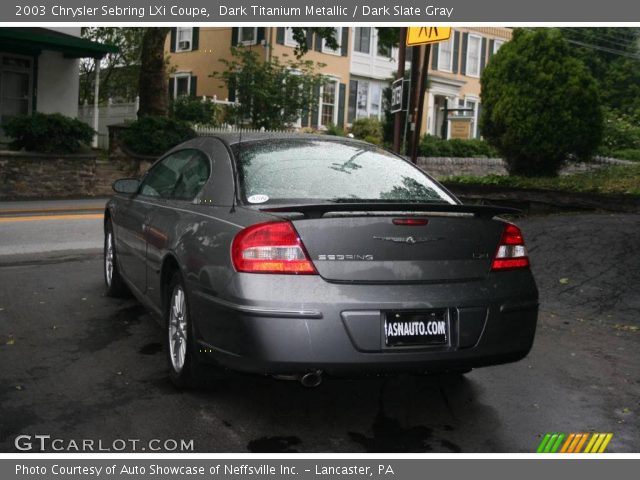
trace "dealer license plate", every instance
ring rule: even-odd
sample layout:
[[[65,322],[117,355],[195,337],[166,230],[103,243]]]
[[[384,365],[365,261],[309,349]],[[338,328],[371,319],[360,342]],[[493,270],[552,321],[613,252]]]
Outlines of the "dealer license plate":
[[[448,343],[449,333],[449,325],[445,309],[424,312],[391,312],[387,313],[384,324],[385,338],[387,346],[420,345],[440,345]]]

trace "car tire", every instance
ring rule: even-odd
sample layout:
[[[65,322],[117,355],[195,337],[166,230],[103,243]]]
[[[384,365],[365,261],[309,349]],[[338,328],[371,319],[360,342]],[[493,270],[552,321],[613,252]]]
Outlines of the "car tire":
[[[196,345],[192,320],[189,313],[190,312],[186,289],[180,271],[175,271],[167,287],[166,304],[164,315],[166,329],[165,334],[165,349],[167,356],[170,380],[176,387],[180,389],[200,386],[203,375],[202,368],[196,352]]]
[[[103,256],[103,265],[106,295],[110,297],[122,297],[127,295],[129,291],[119,271],[116,249],[115,238],[113,232],[113,227],[111,221],[107,220],[105,227],[105,232]]]

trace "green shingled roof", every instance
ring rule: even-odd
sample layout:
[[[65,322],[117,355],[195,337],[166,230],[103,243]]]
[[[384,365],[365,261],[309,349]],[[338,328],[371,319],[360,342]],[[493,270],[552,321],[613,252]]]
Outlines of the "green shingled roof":
[[[44,50],[60,51],[66,58],[81,58],[86,57],[101,58],[107,54],[117,52],[118,48],[113,45],[100,43],[44,28],[0,28],[0,51],[30,54],[36,54]]]

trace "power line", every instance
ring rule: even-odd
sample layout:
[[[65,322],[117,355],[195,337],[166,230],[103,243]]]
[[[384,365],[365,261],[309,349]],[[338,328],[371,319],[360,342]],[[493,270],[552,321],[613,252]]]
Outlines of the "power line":
[[[630,59],[640,60],[640,54],[628,52],[599,45],[590,44],[576,40],[567,39],[568,42],[582,47],[601,51],[615,55],[623,57],[632,58]]]
[[[599,45],[600,43],[604,43],[611,48],[623,47],[625,49],[633,48],[635,43],[637,45],[637,38],[631,36],[627,42],[622,41],[618,38],[609,37],[605,35],[600,36],[594,40],[598,40],[595,42],[585,34],[579,35],[574,35],[576,32],[565,30],[561,28],[567,38],[571,40],[583,41],[586,43]]]
[[[627,49],[631,47],[640,40],[640,37],[628,37],[631,41],[628,43],[615,42],[612,40],[604,41],[609,44],[607,45],[596,44],[588,41],[581,41],[580,39],[572,38],[571,39],[567,32],[575,32],[576,30],[569,27],[562,27],[558,29],[562,31],[568,43],[584,48],[600,51],[614,55],[629,58],[636,60],[640,60],[640,51],[632,52],[618,48],[621,47]],[[530,31],[535,31],[535,28],[526,28]],[[582,35],[582,40],[586,40],[584,35]]]

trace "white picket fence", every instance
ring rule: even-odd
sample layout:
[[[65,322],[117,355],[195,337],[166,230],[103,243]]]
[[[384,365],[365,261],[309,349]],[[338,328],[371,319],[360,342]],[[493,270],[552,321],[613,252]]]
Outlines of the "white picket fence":
[[[111,125],[122,123],[128,120],[136,120],[139,107],[139,99],[138,96],[134,102],[124,103],[116,103],[110,98],[106,104],[98,106],[98,148],[108,150],[108,126]],[[78,118],[93,128],[94,124],[94,106],[86,103],[78,106]],[[209,101],[217,104],[228,105],[238,105],[238,103],[225,99],[223,100],[214,95],[213,97],[202,96],[202,102]],[[200,133],[203,135],[230,131],[235,131],[233,127],[221,126],[220,130]]]
[[[106,104],[98,106],[98,148],[108,150],[108,126],[110,125],[122,123],[127,120],[135,120],[137,117],[137,113],[139,106],[139,98],[136,98],[135,102],[125,103],[114,103],[110,98]],[[94,106],[85,103],[84,105],[80,105],[78,109],[78,119],[79,119],[93,128],[94,124]]]

